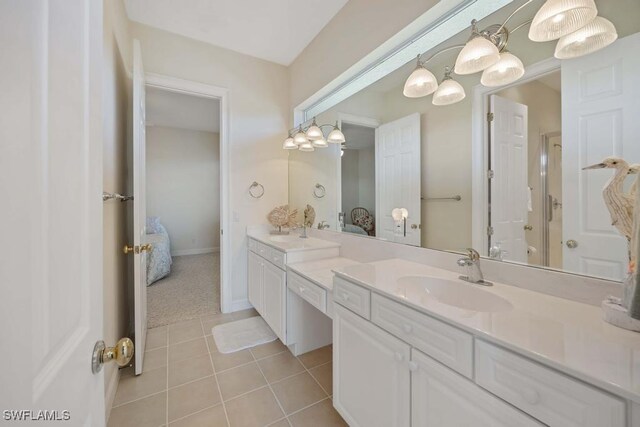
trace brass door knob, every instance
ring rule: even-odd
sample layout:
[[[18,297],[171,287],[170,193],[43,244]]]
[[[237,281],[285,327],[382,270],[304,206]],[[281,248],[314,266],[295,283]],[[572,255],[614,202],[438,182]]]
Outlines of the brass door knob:
[[[131,245],[125,245],[123,248],[123,250],[124,254],[128,254],[134,252],[135,252],[135,247]]]
[[[527,225],[524,226],[524,230],[528,231],[532,231],[533,230],[533,226],[527,224]]]
[[[98,341],[94,347],[92,358],[92,371],[94,374],[100,372],[105,362],[115,361],[118,366],[122,367],[129,364],[134,354],[134,345],[131,339],[125,337],[119,340],[114,347],[106,347],[104,341]]]
[[[139,252],[148,252],[152,250],[153,246],[150,244],[144,244],[139,247]]]
[[[567,240],[566,245],[568,248],[573,249],[577,248],[578,247],[578,243],[576,240],[570,239],[571,240]]]

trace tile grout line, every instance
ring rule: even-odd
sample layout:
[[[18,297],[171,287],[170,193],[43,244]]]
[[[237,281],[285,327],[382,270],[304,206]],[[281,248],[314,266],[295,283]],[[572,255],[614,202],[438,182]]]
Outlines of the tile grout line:
[[[288,418],[293,415],[295,415],[313,406],[323,402],[326,400],[332,400],[328,397],[325,397],[320,400],[306,406],[295,411],[288,415],[287,414],[287,418]]]
[[[259,363],[258,364],[256,360],[256,364],[266,383],[270,391],[274,397],[285,418],[289,424],[291,427],[291,425],[287,417],[287,414],[278,398],[265,375]],[[250,352],[253,358],[253,354],[250,349]]]
[[[215,366],[211,357],[211,350],[209,346],[209,342],[205,334],[205,343],[209,352],[208,357],[209,355],[209,360],[212,368],[221,403],[227,424],[227,426],[231,426],[226,406],[223,397],[215,368]],[[200,320],[201,327],[204,334],[204,325],[202,324],[202,320]]]
[[[327,396],[327,397],[331,397],[331,396],[320,383],[315,377],[301,360],[296,355],[296,358],[302,365],[305,369],[305,370],[311,377],[321,389]],[[333,362],[333,360],[331,360],[331,361],[320,364],[313,367],[311,368],[313,369]]]

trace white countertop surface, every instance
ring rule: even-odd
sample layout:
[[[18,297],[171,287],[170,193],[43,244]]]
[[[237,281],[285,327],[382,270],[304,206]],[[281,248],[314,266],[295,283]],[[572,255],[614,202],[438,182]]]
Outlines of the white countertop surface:
[[[293,233],[286,235],[272,235],[262,232],[247,232],[248,237],[255,239],[262,243],[272,247],[278,250],[286,253],[300,251],[322,249],[340,247],[339,243],[324,240],[315,238],[300,238],[299,234]]]
[[[337,275],[469,332],[478,337],[504,347],[621,396],[640,403],[640,334],[615,327],[603,321],[600,308],[498,283],[491,287],[469,284],[458,279],[459,273],[398,259],[391,259],[372,263],[347,265],[333,269]],[[507,300],[513,307],[508,310],[496,312],[481,312],[455,307],[441,303],[424,291],[410,290],[398,284],[398,279],[407,276],[429,276],[452,280],[499,296]]]
[[[357,265],[361,264],[345,257],[336,257],[334,258],[330,258],[318,260],[296,263],[287,265],[288,269],[293,271],[310,280],[319,286],[320,286],[331,292],[333,288],[333,282],[334,274],[333,270],[349,266]]]

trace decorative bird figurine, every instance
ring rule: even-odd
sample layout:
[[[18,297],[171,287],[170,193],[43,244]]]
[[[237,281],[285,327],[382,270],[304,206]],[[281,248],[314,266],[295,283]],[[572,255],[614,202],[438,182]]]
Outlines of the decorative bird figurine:
[[[639,180],[635,177],[634,180],[630,188],[629,195],[631,197],[635,200],[638,190]],[[631,175],[635,175],[640,174],[640,164],[633,164],[631,165],[630,165],[628,174]]]
[[[603,198],[611,216],[612,224],[629,242],[631,240],[633,227],[633,216],[634,202],[632,197],[624,193],[623,183],[630,170],[629,164],[625,160],[615,157],[607,157],[600,163],[583,168],[583,170],[600,169],[606,168],[615,169],[615,173],[608,181],[603,189]]]

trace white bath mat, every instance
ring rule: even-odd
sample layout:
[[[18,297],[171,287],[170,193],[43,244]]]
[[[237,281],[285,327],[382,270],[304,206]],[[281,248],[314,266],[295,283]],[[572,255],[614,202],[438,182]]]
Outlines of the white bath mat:
[[[277,337],[260,315],[253,317],[236,321],[215,326],[212,329],[212,334],[218,349],[220,353],[232,353],[276,340]]]

